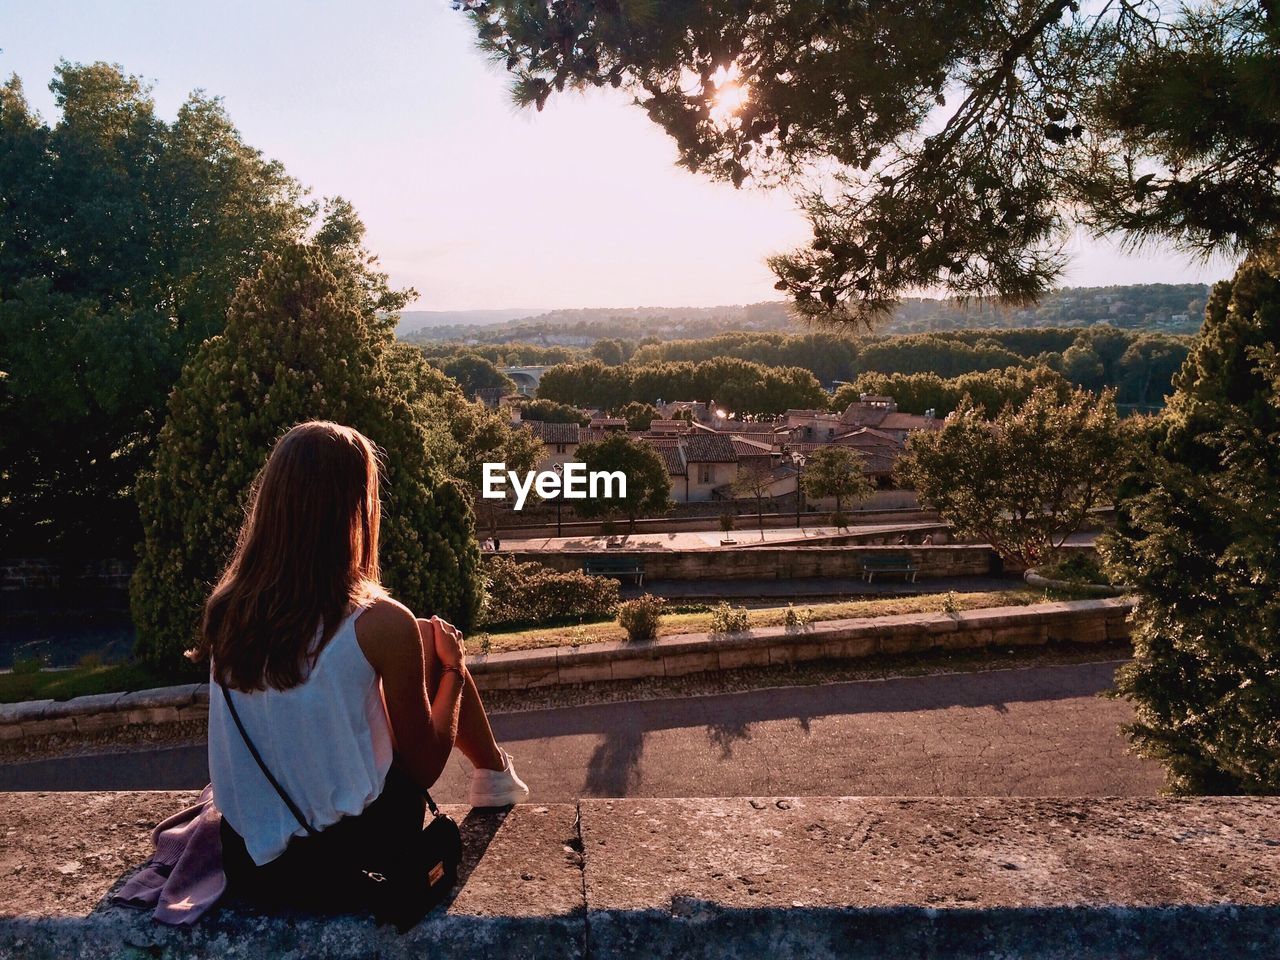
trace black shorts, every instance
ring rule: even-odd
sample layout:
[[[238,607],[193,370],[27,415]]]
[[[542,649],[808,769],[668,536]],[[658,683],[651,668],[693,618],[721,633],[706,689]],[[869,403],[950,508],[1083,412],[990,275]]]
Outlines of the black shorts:
[[[224,869],[231,894],[265,905],[338,912],[363,910],[363,887],[352,882],[357,870],[392,860],[415,842],[423,830],[426,808],[424,791],[395,763],[389,770],[382,793],[358,815],[347,816],[315,835],[295,836],[279,857],[259,867],[253,862],[240,835],[223,819],[221,829]]]

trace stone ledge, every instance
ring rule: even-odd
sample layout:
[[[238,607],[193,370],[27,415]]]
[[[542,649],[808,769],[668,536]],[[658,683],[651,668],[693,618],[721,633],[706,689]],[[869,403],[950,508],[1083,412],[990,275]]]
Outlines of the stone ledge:
[[[1008,960],[1124,960],[1274,957],[1280,954],[1280,799],[767,798],[582,801],[576,805],[521,806],[506,814],[471,815],[464,820],[468,860],[454,901],[402,938],[359,917],[269,916],[231,903],[188,932],[159,927],[141,913],[104,904],[106,894],[149,854],[149,825],[191,799],[191,793],[0,794],[6,844],[0,847],[0,960],[140,956],[187,958],[434,956],[490,958],[630,957],[1001,958]]]
[[[851,660],[879,654],[903,654],[940,648],[965,649],[993,645],[1041,645],[1055,641],[1100,642],[1128,637],[1127,615],[1133,603],[1124,597],[978,609],[954,613],[921,613],[826,621],[804,628],[766,627],[728,636],[701,633],[667,636],[646,643],[609,642],[472,656],[468,663],[481,689],[513,690],[650,677],[670,677],[748,666],[823,660]],[[207,720],[208,684],[188,684],[119,694],[94,695],[63,701],[44,700],[0,705],[0,751],[37,738],[95,735],[107,730]]]

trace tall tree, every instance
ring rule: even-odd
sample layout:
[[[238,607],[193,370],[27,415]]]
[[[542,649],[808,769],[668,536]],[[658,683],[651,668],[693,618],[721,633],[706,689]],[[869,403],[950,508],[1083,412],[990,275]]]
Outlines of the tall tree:
[[[75,65],[63,62],[50,85],[61,116],[48,125],[31,109],[16,76],[0,87],[0,368],[6,375],[0,386],[0,527],[6,548],[90,554],[127,552],[140,534],[132,493],[133,479],[150,457],[165,410],[165,398],[195,347],[222,328],[228,303],[242,277],[253,274],[268,251],[300,239],[319,213],[295,180],[243,142],[218,100],[192,94],[171,123],[157,118],[150,90],[138,79],[108,64]]]
[[[254,280],[241,286],[229,312],[225,332],[204,342],[185,369],[169,400],[169,415],[161,431],[155,468],[140,480],[138,493],[146,537],[131,587],[132,609],[138,632],[136,653],[145,660],[178,672],[183,651],[191,646],[202,604],[233,547],[251,485],[275,440],[294,424],[309,419],[331,419],[360,429],[385,451],[382,566],[386,585],[410,607],[470,624],[480,605],[479,560],[468,501],[434,456],[430,419],[420,400],[449,383],[436,373],[437,383],[424,385],[408,357],[394,342],[388,322],[375,311],[368,289],[332,268],[333,255],[316,246],[292,246],[265,262]]]
[[[1137,604],[1133,617],[1134,660],[1119,671],[1116,689],[1136,707],[1136,720],[1127,730],[1138,751],[1165,764],[1170,786],[1178,792],[1272,794],[1280,790],[1280,486],[1280,252],[1259,253],[1240,267],[1233,280],[1216,286],[1207,305],[1204,326],[1178,376],[1168,407],[1126,474],[1115,535],[1099,544],[1104,556],[1123,579],[1136,587]]]
[[[1121,230],[1130,241],[1166,238],[1197,251],[1244,252],[1280,230],[1280,114],[1274,78],[1280,74],[1280,10],[1272,0],[1203,0],[1180,6],[1146,0],[1081,4],[1074,0],[954,0],[948,3],[731,0],[620,3],[598,0],[464,0],[483,46],[513,73],[515,101],[541,108],[554,92],[583,85],[620,87],[673,139],[684,166],[736,184],[789,182],[799,189],[814,229],[808,248],[772,260],[779,282],[803,315],[864,322],[887,310],[904,291],[924,287],[1024,302],[1047,292],[1064,267],[1064,244],[1075,222],[1099,232]]]

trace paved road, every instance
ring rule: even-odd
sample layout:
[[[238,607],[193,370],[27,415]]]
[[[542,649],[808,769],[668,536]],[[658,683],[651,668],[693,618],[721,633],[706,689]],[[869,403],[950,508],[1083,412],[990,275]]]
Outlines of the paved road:
[[[876,795],[1150,795],[1160,790],[1159,767],[1129,755],[1117,727],[1129,717],[1128,705],[1096,696],[1111,684],[1115,663],[1066,665],[770,689],[702,697],[593,705],[505,714],[495,717],[495,727],[540,801],[555,802],[587,796]],[[0,789],[107,789],[196,788],[207,782],[203,745],[8,765],[0,770]],[[467,765],[460,759],[452,763],[435,793],[443,801],[463,800]]]

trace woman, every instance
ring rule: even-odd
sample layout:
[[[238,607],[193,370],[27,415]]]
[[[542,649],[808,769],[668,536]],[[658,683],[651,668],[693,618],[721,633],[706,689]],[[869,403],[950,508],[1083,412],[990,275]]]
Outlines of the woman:
[[[223,814],[224,867],[231,886],[252,897],[322,908],[350,908],[336,879],[351,857],[403,850],[423,827],[426,791],[439,777],[455,744],[474,766],[469,798],[472,806],[505,806],[525,799],[528,790],[495,740],[474,682],[466,669],[462,633],[441,618],[418,619],[378,583],[379,471],[374,446],[355,429],[314,420],[295,427],[277,442],[256,484],[233,557],[205,606],[198,652],[211,658],[209,765],[215,803]],[[312,837],[263,771],[264,765],[316,835]]]

